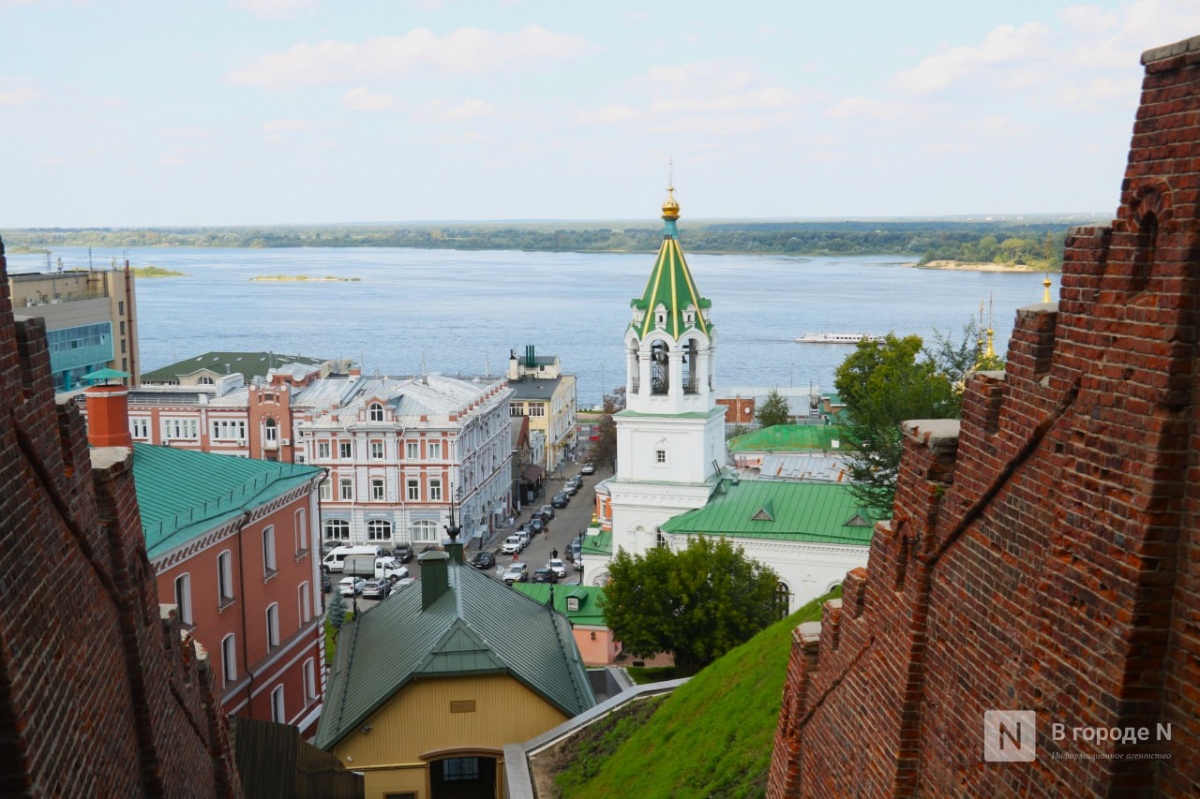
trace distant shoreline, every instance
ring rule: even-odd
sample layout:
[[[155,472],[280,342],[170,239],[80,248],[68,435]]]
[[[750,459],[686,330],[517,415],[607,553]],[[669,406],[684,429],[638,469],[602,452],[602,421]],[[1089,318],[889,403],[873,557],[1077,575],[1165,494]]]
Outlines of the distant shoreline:
[[[347,277],[327,276],[319,277],[300,275],[294,276],[276,275],[274,276],[256,276],[248,279],[251,281],[270,282],[359,282],[361,279],[357,277]]]
[[[934,260],[923,264],[913,263],[905,265],[915,268],[930,269],[937,269],[953,271],[1002,272],[1015,272],[1030,273],[1044,271],[1037,268],[1022,264],[1007,264],[992,262],[962,262],[947,260]]]

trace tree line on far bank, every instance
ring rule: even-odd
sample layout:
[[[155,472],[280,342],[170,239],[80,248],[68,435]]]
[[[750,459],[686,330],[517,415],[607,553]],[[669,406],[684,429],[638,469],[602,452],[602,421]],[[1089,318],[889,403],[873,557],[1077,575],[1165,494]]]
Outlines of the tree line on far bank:
[[[440,249],[587,252],[651,252],[657,248],[662,237],[661,228],[654,224],[582,223],[467,223],[360,226],[285,226],[236,228],[76,229],[49,228],[0,231],[9,252],[41,252],[65,247],[146,248],[177,246],[239,248],[322,247],[384,247]],[[1083,217],[1049,217],[1037,220],[958,221],[954,220],[805,222],[690,222],[681,233],[689,252],[769,254],[804,256],[853,255],[908,255],[920,260],[996,261],[1056,270],[1060,266],[1063,242],[1068,226],[1097,220]]]

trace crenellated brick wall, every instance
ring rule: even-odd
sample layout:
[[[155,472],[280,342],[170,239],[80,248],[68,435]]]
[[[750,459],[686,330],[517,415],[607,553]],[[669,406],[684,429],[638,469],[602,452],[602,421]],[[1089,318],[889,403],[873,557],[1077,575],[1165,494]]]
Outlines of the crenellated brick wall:
[[[241,791],[206,656],[185,639],[171,606],[160,606],[141,530],[128,449],[88,449],[84,422],[71,402],[55,403],[44,326],[39,318],[14,318],[0,242],[0,593],[0,794],[6,796],[240,796]]]
[[[1068,235],[1060,302],[1019,308],[1004,373],[979,373],[967,382],[962,422],[908,422],[893,519],[877,526],[868,568],[847,575],[842,600],[827,607],[821,622],[796,631],[775,746],[768,795],[775,797],[1194,797],[1200,793],[1200,362],[1200,41],[1199,37],[1144,54],[1146,73],[1118,215],[1110,227],[1076,228]],[[1037,713],[1036,758],[1030,762],[990,762],[984,759],[984,715],[989,709]],[[1085,740],[1084,729],[1149,730],[1147,737]],[[1171,739],[1159,738],[1159,726],[1170,725]],[[1064,739],[1053,736],[1053,724],[1063,725]]]

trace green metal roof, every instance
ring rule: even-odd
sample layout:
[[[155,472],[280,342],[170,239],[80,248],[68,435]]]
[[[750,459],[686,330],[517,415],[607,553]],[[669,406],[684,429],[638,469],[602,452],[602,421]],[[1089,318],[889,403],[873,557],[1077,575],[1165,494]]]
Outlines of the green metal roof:
[[[841,428],[835,425],[776,425],[731,439],[726,449],[730,452],[800,452],[814,450],[826,451],[834,449],[832,444],[833,440],[846,441]]]
[[[873,521],[854,499],[845,485],[754,480],[742,480],[736,485],[726,480],[705,506],[676,516],[661,525],[662,531],[678,534],[720,535],[730,537],[780,539],[804,542],[869,545],[873,531]]]
[[[655,264],[642,297],[631,301],[631,306],[644,312],[641,322],[634,326],[639,338],[643,338],[657,327],[655,311],[660,304],[667,310],[665,331],[678,341],[685,331],[694,328],[707,336],[711,336],[711,325],[707,318],[707,311],[712,304],[708,299],[701,297],[694,283],[678,241],[673,235],[667,235],[662,242]],[[684,312],[690,304],[697,312],[692,325],[686,325]]]
[[[604,590],[602,587],[560,583],[553,586],[541,583],[516,583],[513,587],[542,605],[546,605],[550,598],[551,591],[553,587],[553,607],[565,616],[574,625],[606,626],[601,604]],[[574,611],[567,610],[567,599],[573,596],[579,598],[579,610]]]
[[[507,673],[571,718],[597,704],[567,618],[473,568],[450,560],[448,564],[449,589],[423,611],[421,581],[405,587],[342,628],[316,737],[316,745],[327,750],[370,717],[410,681],[424,677],[449,677],[496,673]]]
[[[604,531],[596,535],[585,535],[581,545],[581,553],[585,555],[602,555],[609,556],[613,554],[612,547],[612,539],[613,535],[611,531]]]
[[[200,370],[205,369],[221,374],[236,372],[242,374],[247,382],[256,377],[265,377],[270,369],[289,364],[297,363],[308,366],[318,366],[332,359],[298,355],[287,355],[269,352],[234,352],[212,351],[140,374],[142,382],[153,383],[173,383],[182,375],[190,375]]]
[[[145,444],[134,443],[133,472],[148,554],[153,559],[181,546],[228,520],[260,506],[323,473],[322,469],[310,466],[273,462]]]

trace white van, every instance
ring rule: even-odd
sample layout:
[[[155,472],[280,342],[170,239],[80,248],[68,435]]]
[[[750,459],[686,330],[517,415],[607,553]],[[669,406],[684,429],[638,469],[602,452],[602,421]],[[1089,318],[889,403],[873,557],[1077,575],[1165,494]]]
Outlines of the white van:
[[[371,546],[344,546],[336,547],[327,554],[322,561],[322,571],[326,573],[344,571],[344,561],[347,556],[354,555],[368,555],[372,560],[382,555],[382,547],[375,545]]]

